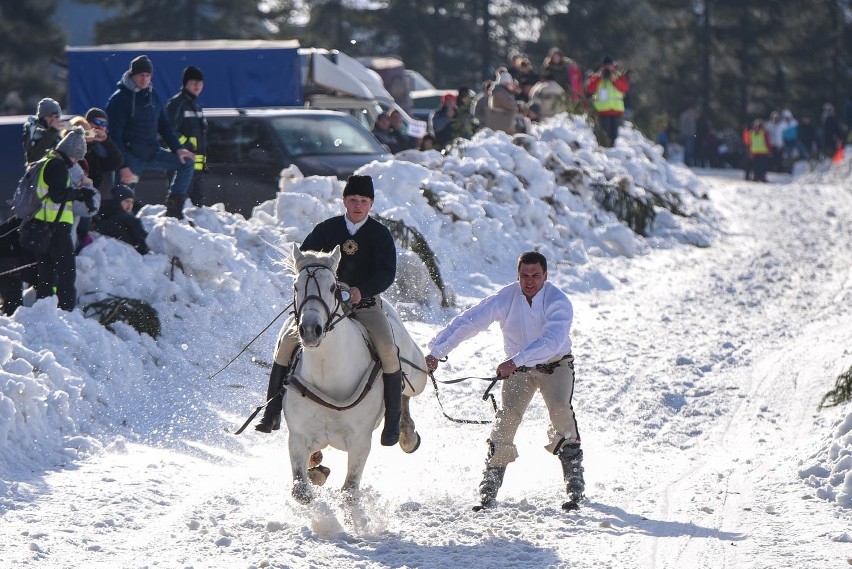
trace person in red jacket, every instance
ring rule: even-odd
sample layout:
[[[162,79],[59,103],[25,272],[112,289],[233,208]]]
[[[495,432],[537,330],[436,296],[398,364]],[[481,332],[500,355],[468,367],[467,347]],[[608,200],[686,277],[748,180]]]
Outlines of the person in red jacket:
[[[591,75],[586,86],[586,92],[592,99],[594,107],[598,114],[600,126],[608,136],[613,146],[625,111],[624,98],[630,87],[629,79],[626,74],[621,71],[620,66],[616,64],[610,56],[606,56],[603,61],[598,71]]]
[[[769,165],[771,151],[767,134],[764,128],[763,121],[756,119],[753,123],[751,128],[744,136],[753,175],[753,181],[760,182],[767,182],[766,176]]]

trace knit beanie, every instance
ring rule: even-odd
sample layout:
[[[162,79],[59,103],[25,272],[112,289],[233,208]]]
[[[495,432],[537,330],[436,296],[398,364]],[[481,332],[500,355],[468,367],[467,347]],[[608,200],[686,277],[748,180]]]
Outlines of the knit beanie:
[[[186,85],[187,82],[191,80],[204,81],[203,72],[197,67],[193,66],[189,66],[184,69],[182,77],[182,85]]]
[[[50,98],[44,98],[39,101],[37,108],[37,118],[43,118],[55,114],[61,116],[61,108],[58,102]]]
[[[153,64],[147,55],[141,55],[131,61],[130,69],[129,71],[131,76],[142,73],[146,73],[153,74]]]
[[[111,193],[114,199],[121,201],[130,198],[135,200],[135,191],[127,185],[119,183],[111,189]]]
[[[107,115],[104,110],[94,107],[88,110],[85,115],[85,119],[90,123],[95,119],[108,119]]]
[[[82,160],[86,153],[86,145],[84,137],[84,130],[81,126],[76,126],[70,131],[69,131],[56,147],[55,149],[71,159]]]
[[[351,175],[348,179],[343,192],[343,196],[356,195],[374,199],[374,190],[372,178],[366,175]]]

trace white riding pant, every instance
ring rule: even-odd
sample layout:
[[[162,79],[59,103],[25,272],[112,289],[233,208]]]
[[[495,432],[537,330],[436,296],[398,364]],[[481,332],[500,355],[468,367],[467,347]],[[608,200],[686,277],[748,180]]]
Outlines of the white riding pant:
[[[580,443],[580,437],[572,404],[574,382],[573,357],[570,356],[560,362],[551,375],[535,368],[524,372],[516,372],[509,377],[502,380],[501,393],[501,407],[497,413],[489,440],[490,451],[487,460],[487,466],[505,467],[517,458],[518,454],[514,439],[524,414],[536,391],[540,392],[549,413],[550,423],[548,431],[548,443],[544,448],[552,454],[556,454],[563,444]],[[547,363],[560,361],[560,355]]]

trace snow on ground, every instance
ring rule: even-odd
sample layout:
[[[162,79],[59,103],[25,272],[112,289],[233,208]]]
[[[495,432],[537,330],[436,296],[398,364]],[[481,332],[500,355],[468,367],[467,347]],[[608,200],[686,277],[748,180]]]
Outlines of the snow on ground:
[[[583,123],[564,116],[514,143],[503,134],[483,133],[448,155],[408,152],[392,163],[367,165],[377,187],[376,213],[416,228],[428,241],[456,306],[440,308],[441,295],[414,253],[400,250],[400,283],[389,292],[422,347],[456,313],[512,279],[518,253],[539,245],[551,262],[550,280],[567,292],[575,305],[576,409],[583,439],[588,500],[579,512],[563,513],[559,462],[543,450],[548,415],[537,395],[517,436],[520,458],[510,467],[495,510],[473,513],[489,427],[448,421],[430,385],[411,405],[424,444],[413,456],[374,444],[364,476],[364,496],[350,507],[339,496],[346,456],[327,450],[331,479],[308,508],[293,503],[285,434],[231,433],[263,399],[277,323],[221,374],[211,377],[284,309],[291,296],[291,281],[279,264],[283,250],[302,239],[316,221],[340,212],[340,181],[287,176],[277,199],[262,205],[250,221],[210,208],[188,210],[195,226],[160,217],[161,205],[142,211],[154,253],[141,258],[128,246],[100,237],[78,257],[80,307],[111,294],[147,300],[159,311],[164,334],[155,340],[119,323],[111,333],[79,309],[65,314],[48,298],[0,321],[0,565],[11,567],[366,567],[535,567],[690,568],[837,567],[852,562],[852,405],[818,410],[821,398],[850,365],[852,197],[840,167],[759,186],[724,171],[693,173],[663,161],[657,148],[628,128],[614,149],[600,149]],[[635,196],[674,206],[689,218],[658,208],[653,233],[640,238],[598,205],[596,189],[620,184]],[[438,379],[490,375],[502,356],[497,328],[462,345],[439,370]],[[443,410],[456,418],[487,419],[493,414],[481,397],[484,381],[439,387]]]

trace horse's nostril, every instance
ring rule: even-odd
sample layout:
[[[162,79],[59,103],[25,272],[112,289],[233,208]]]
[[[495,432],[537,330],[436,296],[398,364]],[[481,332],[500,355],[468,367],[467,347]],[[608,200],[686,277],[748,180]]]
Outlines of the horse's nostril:
[[[314,329],[315,335],[318,337],[322,335],[322,328],[320,325],[316,325]]]

